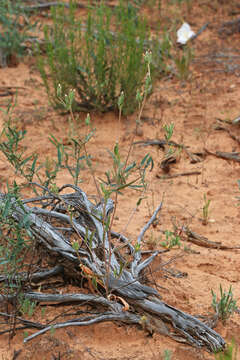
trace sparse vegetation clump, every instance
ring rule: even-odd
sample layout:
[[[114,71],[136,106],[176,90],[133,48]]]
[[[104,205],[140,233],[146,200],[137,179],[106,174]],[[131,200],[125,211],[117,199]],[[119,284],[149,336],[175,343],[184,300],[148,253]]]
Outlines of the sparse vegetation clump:
[[[180,241],[180,237],[179,236],[174,234],[172,231],[166,230],[164,234],[165,234],[165,241],[161,242],[161,245],[166,248],[170,248],[168,249],[175,247],[175,246],[180,247],[181,243]]]
[[[0,3],[0,68],[8,66],[12,62],[16,62],[18,58],[24,54],[26,47],[24,43],[29,36],[28,31],[34,27],[28,22],[26,14],[22,1],[17,0],[13,1],[7,0],[1,0]]]
[[[170,350],[166,349],[165,351],[164,349],[163,356],[163,360],[171,360],[172,358],[172,352]]]
[[[94,8],[89,8],[86,23],[77,17],[73,1],[67,10],[60,7],[52,9],[53,26],[48,26],[44,29],[46,48],[46,57],[40,57],[39,68],[51,102],[54,106],[62,108],[62,105],[57,95],[57,88],[60,83],[64,93],[68,93],[71,88],[76,90],[75,102],[72,110],[97,110],[102,112],[117,109],[118,105],[118,98],[123,90],[125,101],[123,110],[125,114],[133,112],[138,106],[136,95],[137,90],[141,88],[145,81],[146,67],[143,55],[146,49],[151,50],[154,44],[155,48],[160,45],[156,42],[149,41],[149,33],[147,23],[138,13],[135,7],[130,4],[126,5],[121,4],[113,10],[102,4]],[[159,64],[161,55],[159,51]]]
[[[228,344],[228,345],[224,351],[219,353],[215,355],[215,359],[218,360],[237,360],[238,347],[234,340],[230,343],[232,344]]]
[[[232,315],[237,308],[236,301],[233,296],[232,287],[231,285],[227,293],[220,284],[220,299],[218,299],[216,294],[215,294],[212,289],[212,306],[216,313],[219,319],[221,319],[224,324],[228,318]]]

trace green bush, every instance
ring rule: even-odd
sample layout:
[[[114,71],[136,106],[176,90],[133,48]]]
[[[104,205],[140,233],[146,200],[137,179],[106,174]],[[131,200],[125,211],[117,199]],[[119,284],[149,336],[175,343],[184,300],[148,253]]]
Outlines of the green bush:
[[[29,29],[33,26],[29,24],[25,26],[22,25],[20,19],[23,19],[23,14],[26,19],[24,11],[24,7],[22,6],[22,2],[17,0],[15,1],[5,0],[1,0],[0,3],[0,67],[4,67],[8,65],[11,61],[11,56],[18,57],[24,55],[25,48],[23,43],[27,38]]]
[[[234,340],[232,340],[231,344],[228,344],[224,351],[215,355],[215,359],[218,360],[237,360],[238,346]]]
[[[136,109],[137,105],[136,95],[137,89],[141,89],[147,71],[143,56],[146,44],[149,34],[146,22],[138,15],[134,6],[121,4],[113,10],[102,4],[96,8],[89,8],[88,17],[85,24],[77,18],[75,6],[72,2],[67,10],[62,7],[52,9],[53,26],[47,26],[44,30],[46,46],[46,57],[39,57],[39,69],[51,103],[55,107],[61,108],[62,104],[57,95],[57,88],[60,83],[63,93],[69,93],[69,89],[75,89],[75,102],[72,107],[74,111],[82,110],[87,111],[94,110],[105,111],[117,109],[117,104],[120,93],[124,91],[124,113],[131,113]]]
[[[228,292],[224,291],[221,285],[221,283],[219,287],[220,289],[220,299],[218,299],[216,294],[211,289],[212,295],[212,306],[216,313],[219,319],[221,319],[224,324],[228,318],[236,311],[237,307],[236,303],[238,302],[233,298],[232,286],[230,286]]]
[[[11,278],[17,274],[21,270],[22,270],[26,255],[31,245],[32,235],[29,228],[30,224],[29,218],[29,214],[27,214],[19,197],[19,189],[15,182],[12,188],[8,188],[8,192],[6,195],[0,194],[1,199],[0,212],[0,235],[1,239],[0,250],[0,273],[7,275],[9,281],[11,284]],[[12,214],[14,211],[14,206],[18,206],[22,211],[24,213],[23,220],[19,222],[13,220]],[[5,285],[1,283],[0,289],[3,290]]]

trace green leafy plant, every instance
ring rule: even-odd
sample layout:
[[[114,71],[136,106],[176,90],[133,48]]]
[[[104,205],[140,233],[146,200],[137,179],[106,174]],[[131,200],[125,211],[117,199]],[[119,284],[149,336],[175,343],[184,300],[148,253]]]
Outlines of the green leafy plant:
[[[10,284],[10,288],[20,294],[21,290],[20,274],[18,274],[22,270],[27,253],[31,250],[32,240],[32,235],[30,229],[30,225],[29,214],[27,214],[19,197],[19,188],[14,182],[13,187],[8,187],[8,192],[4,196],[2,195],[0,210],[0,235],[1,239],[0,252],[0,272],[5,275],[7,279],[6,283],[1,283],[1,293],[5,294],[9,293],[9,287],[5,286],[7,283]],[[15,221],[12,216],[15,206],[18,206],[24,214],[22,222]],[[18,281],[12,281],[16,274],[18,275]]]
[[[21,131],[17,130],[16,126],[12,125],[9,120],[4,127],[2,132],[0,138],[5,139],[0,144],[0,150],[5,156],[10,163],[15,169],[15,173],[23,175],[28,181],[32,181],[35,170],[36,165],[37,155],[33,155],[27,156],[25,155],[26,147],[21,148],[20,144],[26,135],[26,131]]]
[[[5,156],[9,163],[13,166],[16,175],[21,175],[26,181],[26,186],[34,180],[37,180],[42,186],[51,188],[52,191],[57,191],[56,184],[56,178],[60,171],[66,169],[71,176],[75,185],[77,185],[81,182],[80,173],[87,162],[90,166],[90,158],[86,153],[85,147],[87,142],[94,136],[95,129],[91,129],[85,137],[81,138],[76,134],[73,133],[69,138],[68,145],[64,145],[51,134],[49,138],[50,142],[55,146],[57,154],[55,159],[47,157],[45,161],[41,163],[37,154],[26,154],[27,150],[24,144],[24,140],[28,132],[19,130],[14,124],[11,113],[14,106],[9,105],[8,109],[5,113],[6,121],[0,136],[0,150]],[[72,104],[74,97],[74,92],[72,91],[67,94],[62,95],[61,89],[58,89],[58,96],[65,108],[69,110],[72,117],[73,117],[72,109]],[[85,122],[89,122],[89,116],[88,115]],[[76,120],[73,118],[73,123]]]
[[[191,48],[189,47],[185,47],[183,50],[182,54],[177,55],[174,60],[177,70],[177,76],[182,80],[186,80],[189,78],[190,72],[190,65],[192,61],[193,57],[193,52]]]
[[[215,293],[211,289],[212,297],[212,306],[218,317],[219,318],[221,319],[224,324],[226,321],[234,312],[237,309],[236,302],[233,297],[232,287],[231,285],[228,291],[229,292],[223,291],[221,284],[220,287],[220,299],[218,299]]]
[[[171,125],[165,124],[163,127],[163,128],[165,132],[164,136],[166,141],[167,146],[164,152],[164,159],[166,160],[172,156],[176,152],[172,145],[171,145],[170,141],[172,137],[174,129],[174,123],[169,124]]]
[[[215,355],[215,359],[218,360],[237,360],[238,345],[236,344],[234,340],[233,340],[231,344],[228,344],[228,345],[224,351],[220,353],[216,354]]]
[[[209,198],[208,201],[205,193],[204,195],[204,203],[203,207],[202,212],[203,217],[202,220],[203,225],[207,225],[209,220],[209,208],[211,201]]]
[[[161,245],[166,248],[172,248],[176,246],[179,247],[181,246],[180,237],[172,232],[168,230],[166,230],[164,234],[165,234],[165,241],[161,242]]]
[[[31,25],[29,22],[23,26],[22,21],[24,14],[24,19],[26,19],[26,15],[21,1],[1,0],[0,5],[0,25],[1,29],[0,34],[0,66],[4,67],[8,65],[11,61],[11,57],[14,56],[18,57],[23,55],[25,51],[24,43],[28,37],[28,31],[36,25]]]
[[[84,169],[84,161],[85,159],[89,165],[90,161],[90,156],[84,154],[83,151],[84,144],[90,140],[90,136],[93,136],[94,132],[90,133],[83,141],[81,139],[71,138],[68,146],[63,145],[61,141],[57,140],[53,135],[50,136],[50,140],[52,144],[56,147],[57,153],[57,160],[55,160],[53,164],[52,173],[49,172],[46,166],[46,175],[49,180],[56,178],[58,171],[63,169],[67,169],[72,178],[75,185],[77,185],[81,182],[80,175],[82,169]],[[48,186],[48,183],[45,184]]]
[[[169,124],[171,125],[165,124],[163,127],[163,128],[165,132],[164,136],[167,143],[169,143],[169,142],[171,139],[173,134],[174,128],[174,123]]]
[[[167,161],[166,162],[172,158],[177,158],[177,157],[180,153],[182,150],[181,146],[176,149],[171,141],[173,135],[174,129],[174,123],[170,123],[172,124],[166,124],[163,126],[164,132],[164,136],[166,141],[166,145],[164,153],[164,157],[163,161]]]
[[[136,94],[136,98],[138,105],[138,110],[139,108],[138,115],[136,122],[136,129],[137,131],[137,127],[141,124],[141,120],[142,112],[146,102],[147,96],[151,93],[152,87],[151,70],[152,58],[152,54],[150,51],[146,51],[145,55],[144,56],[144,60],[147,66],[147,72],[145,78],[145,84],[144,82],[142,93],[138,88]]]
[[[172,352],[170,350],[166,349],[165,351],[164,349],[163,356],[163,360],[171,360],[172,356]]]
[[[84,169],[84,162],[90,162],[90,157],[85,154],[83,149],[85,144],[89,141],[94,134],[94,129],[82,140],[78,138],[70,137],[68,146],[63,145],[61,141],[57,140],[53,135],[50,135],[50,141],[56,148],[56,159],[47,157],[45,161],[39,164],[39,158],[37,154],[25,155],[26,149],[22,144],[26,135],[26,131],[20,131],[14,126],[9,123],[4,128],[1,137],[6,139],[0,143],[0,150],[15,169],[15,174],[21,174],[26,180],[26,185],[36,179],[42,186],[54,189],[57,176],[60,171],[66,169],[73,179],[74,184],[77,185],[81,182],[80,175],[81,169]]]
[[[21,298],[21,296],[19,297],[20,307],[20,311],[23,315],[27,314],[30,318],[32,316],[35,310],[36,306],[37,303],[34,301],[29,300],[31,299],[25,298]]]
[[[60,83],[63,93],[69,93],[70,89],[75,89],[75,97],[71,110],[93,110],[106,111],[118,108],[118,101],[120,94],[124,92],[124,113],[129,113],[135,110],[138,104],[135,94],[140,89],[144,82],[147,66],[143,58],[144,48],[149,34],[146,23],[137,13],[136,9],[131,4],[125,5],[121,4],[112,10],[102,3],[95,8],[89,8],[87,23],[83,23],[76,17],[74,4],[72,1],[68,10],[61,7],[52,9],[53,26],[44,29],[47,56],[39,58],[39,69],[51,102],[54,107],[65,108],[56,93]]]
[[[119,149],[119,145],[116,144],[113,152],[109,152],[113,160],[113,167],[112,171],[105,172],[106,180],[102,180],[102,189],[105,189],[104,185],[109,185],[109,189],[111,192],[116,191],[120,193],[120,191],[127,187],[129,188],[138,189],[144,186],[144,182],[146,170],[150,165],[153,166],[153,161],[149,154],[144,157],[138,165],[135,161],[128,165],[127,165],[125,160],[122,159]],[[139,178],[128,181],[129,176],[133,173],[134,169],[139,171]],[[137,185],[136,182],[137,180],[141,180],[141,184]]]

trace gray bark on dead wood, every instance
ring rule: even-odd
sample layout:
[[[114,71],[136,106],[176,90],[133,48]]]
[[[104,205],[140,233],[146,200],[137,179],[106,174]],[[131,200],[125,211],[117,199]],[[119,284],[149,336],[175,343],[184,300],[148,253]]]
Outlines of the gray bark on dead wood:
[[[67,294],[60,296],[53,294],[25,293],[26,297],[39,302],[44,301],[56,302],[77,301],[81,304],[84,298],[88,303],[101,304],[101,313],[90,319],[76,319],[75,323],[69,322],[50,325],[56,328],[77,325],[88,325],[95,322],[106,321],[120,321],[128,323],[140,323],[143,315],[148,329],[153,327],[155,331],[164,332],[173,336],[167,324],[172,328],[176,334],[190,344],[199,347],[205,347],[211,351],[218,351],[224,348],[225,343],[222,337],[198,319],[164,303],[156,290],[141,283],[139,276],[143,269],[147,267],[154,258],[158,252],[153,253],[150,257],[142,261],[141,250],[136,251],[134,246],[123,236],[119,237],[133,258],[130,264],[122,266],[125,260],[118,247],[114,245],[110,238],[110,233],[106,229],[106,222],[114,206],[111,200],[94,205],[80,188],[72,185],[66,185],[61,189],[72,188],[74,192],[62,195],[49,192],[42,197],[44,205],[40,207],[28,207],[27,203],[41,201],[41,197],[36,199],[24,200],[22,207],[13,199],[12,204],[12,217],[19,223],[27,213],[31,232],[38,242],[48,250],[50,256],[56,255],[60,265],[64,267],[64,273],[78,281],[82,276],[82,271],[80,265],[87,267],[102,286],[102,295],[87,296],[83,294]],[[106,297],[110,293],[117,295],[129,303],[134,311],[134,315],[117,302],[120,300],[111,301]],[[137,240],[139,247],[144,234],[156,217],[161,208],[162,204],[160,204],[149,221],[143,228]],[[72,245],[71,235],[77,236],[82,246],[76,251]],[[5,201],[5,195],[0,193],[0,205]],[[42,333],[49,330],[47,327],[35,335]],[[0,300],[6,300],[6,296],[1,296]],[[163,331],[162,322],[167,323]],[[104,313],[102,307],[109,308]],[[115,238],[117,233],[112,232]]]

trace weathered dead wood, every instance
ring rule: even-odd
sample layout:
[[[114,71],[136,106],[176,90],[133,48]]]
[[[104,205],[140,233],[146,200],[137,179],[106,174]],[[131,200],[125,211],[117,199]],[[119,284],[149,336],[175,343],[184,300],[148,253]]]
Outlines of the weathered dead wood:
[[[0,312],[0,316],[6,319],[9,318],[15,319],[16,320],[20,323],[24,325],[23,329],[24,328],[30,328],[43,329],[45,326],[42,324],[28,320],[18,316],[11,314]],[[0,335],[5,333],[8,332],[12,331],[12,329],[8,329],[10,330],[6,330],[0,331]]]
[[[44,270],[31,274],[25,273],[20,273],[11,278],[11,281],[14,282],[23,282],[30,281],[36,283],[40,281],[45,280],[49,278],[63,273],[63,266],[61,265],[56,265],[55,267],[49,270],[44,269]],[[9,279],[7,275],[0,275],[0,282],[8,281],[8,279]]]
[[[238,125],[240,122],[240,116],[237,117],[230,122],[234,125]]]
[[[218,242],[212,241],[205,237],[201,235],[200,235],[193,231],[188,227],[184,227],[183,226],[182,231],[185,232],[188,238],[188,242],[189,241],[199,246],[216,249],[225,250],[235,250],[240,249],[240,246],[232,247],[224,245],[223,246],[221,242]]]
[[[240,32],[240,18],[230,21],[226,22],[223,23],[218,31],[219,35],[223,35],[221,34],[227,35],[231,35],[235,33]]]
[[[170,172],[170,169],[171,165],[177,163],[178,158],[179,157],[175,155],[177,154],[170,154],[172,155],[167,155],[161,160],[160,164],[160,168],[161,168],[163,172],[168,173]]]
[[[227,160],[229,160],[233,161],[240,162],[240,153],[238,152],[226,152],[216,151],[216,153],[212,152],[205,148],[206,149],[204,149],[207,154]]]
[[[20,7],[25,11],[29,11],[28,12],[39,10],[38,11],[44,10],[48,10],[52,7],[63,7],[68,8],[70,7],[68,3],[63,2],[53,1],[54,2],[40,3],[35,4],[31,5],[25,6]],[[79,8],[85,8],[88,7],[82,4],[77,3],[75,6]]]
[[[1,86],[0,89],[0,97],[10,96],[15,95],[19,88],[20,89],[24,89],[22,90],[26,89],[26,88],[18,86]]]
[[[200,171],[189,171],[187,172],[181,173],[169,175],[161,175],[157,174],[156,177],[163,180],[171,179],[173,178],[185,176],[198,175],[202,174],[201,173]]]
[[[240,138],[238,137],[234,134],[227,128],[223,126],[218,125],[218,126],[215,127],[215,130],[218,130],[227,132],[231,138],[239,144],[240,144]]]
[[[150,329],[153,327],[155,331],[164,332],[161,324],[166,323],[165,330],[169,336],[173,336],[171,328],[183,339],[188,343],[198,347],[205,347],[211,351],[221,350],[226,345],[221,336],[196,318],[170,306],[161,301],[159,293],[151,287],[141,283],[141,273],[157,255],[157,251],[146,259],[142,261],[141,250],[141,244],[144,234],[156,218],[162,207],[162,202],[157,208],[148,223],[144,226],[137,239],[137,243],[134,247],[125,236],[106,230],[106,223],[114,207],[113,201],[109,199],[105,204],[103,201],[96,205],[89,201],[88,197],[79,187],[71,185],[65,185],[61,190],[69,188],[75,191],[67,194],[53,194],[46,188],[44,198],[45,202],[43,207],[28,207],[29,200],[24,200],[21,206],[13,198],[11,215],[18,223],[27,215],[31,233],[39,244],[46,248],[51,258],[55,256],[59,264],[63,267],[65,276],[72,277],[81,288],[81,279],[84,277],[98,285],[98,295],[84,294],[48,294],[28,292],[22,295],[27,298],[39,302],[59,302],[63,303],[76,302],[81,306],[88,304],[100,307],[98,315],[87,316],[61,323],[51,324],[25,340],[26,341],[52,328],[88,325],[102,321],[119,321],[129,323],[142,324],[142,318],[147,319],[146,328]],[[116,246],[113,237],[124,243],[131,255],[132,259],[128,264],[121,252],[121,246]],[[14,301],[14,293],[10,296],[0,295],[0,301]],[[5,195],[0,193],[0,206],[4,203]],[[123,302],[131,304],[131,312],[128,311],[128,307]],[[77,241],[79,245],[77,250],[72,244]],[[112,301],[112,294],[117,296]],[[36,198],[31,201],[36,202]],[[154,318],[154,327],[152,324]]]
[[[153,139],[151,140],[145,140],[134,142],[135,145],[139,145],[146,146],[152,145],[152,146],[156,145],[163,149],[164,149],[166,145],[176,147],[184,150],[186,154],[190,159],[190,162],[193,163],[201,162],[202,161],[201,157],[198,156],[198,154],[195,154],[189,150],[188,146],[187,146],[183,144],[179,144],[174,141],[170,141],[168,142],[164,139]]]
[[[142,300],[130,300],[130,303],[141,312],[149,313],[149,319],[146,319],[145,327],[150,331],[155,330],[162,332],[162,326],[161,321],[167,324],[171,324],[174,329],[177,333],[183,335],[188,343],[195,345],[198,343],[198,347],[205,346],[212,351],[216,350],[212,343],[214,339],[218,338],[219,344],[222,347],[224,343],[218,334],[196,318],[172,307],[157,299],[148,300],[147,298]],[[91,316],[87,316],[61,323],[53,324],[45,327],[36,333],[24,339],[24,343],[41,334],[54,328],[55,329],[70,326],[81,326],[106,321],[120,321],[126,323],[141,324],[143,320],[141,316],[127,311],[122,311],[122,305],[114,303],[102,297],[97,297],[93,295],[75,294],[68,294],[64,295],[56,294],[53,295],[37,293],[25,293],[26,298],[36,301],[53,302],[72,302],[94,303],[101,304],[110,308],[110,309],[95,317]],[[176,334],[170,332],[167,326],[164,329],[166,335],[177,338]],[[161,329],[155,328],[159,321]]]
[[[189,41],[193,42],[198,36],[202,34],[202,32],[204,32],[207,28],[209,24],[210,23],[205,23],[189,40]]]

